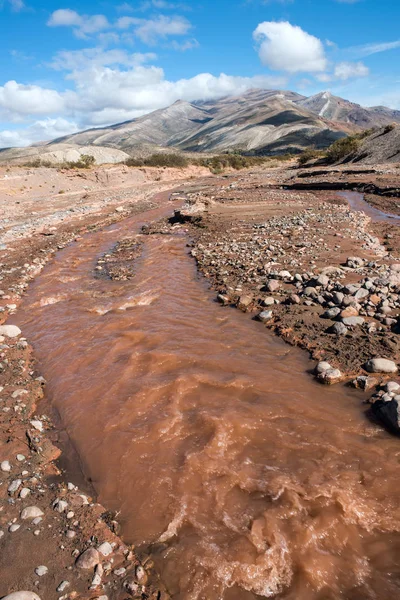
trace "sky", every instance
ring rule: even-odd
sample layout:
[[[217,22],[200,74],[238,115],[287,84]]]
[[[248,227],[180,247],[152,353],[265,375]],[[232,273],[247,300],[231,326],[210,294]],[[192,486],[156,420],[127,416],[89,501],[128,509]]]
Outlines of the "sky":
[[[238,0],[100,0],[96,2],[89,0],[0,0],[0,48],[2,59],[0,74],[0,147],[23,146],[39,141],[55,138],[84,129],[126,121],[171,104],[178,100],[194,101],[240,94],[251,88],[289,89],[308,96],[327,90],[337,95],[366,106],[384,105],[400,110],[400,0]]]

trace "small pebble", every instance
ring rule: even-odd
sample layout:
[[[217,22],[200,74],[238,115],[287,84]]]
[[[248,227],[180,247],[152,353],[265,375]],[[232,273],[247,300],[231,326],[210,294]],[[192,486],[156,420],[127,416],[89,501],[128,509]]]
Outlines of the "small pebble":
[[[36,568],[35,567],[35,572],[40,578],[48,573],[48,568],[45,566],[40,566]]]

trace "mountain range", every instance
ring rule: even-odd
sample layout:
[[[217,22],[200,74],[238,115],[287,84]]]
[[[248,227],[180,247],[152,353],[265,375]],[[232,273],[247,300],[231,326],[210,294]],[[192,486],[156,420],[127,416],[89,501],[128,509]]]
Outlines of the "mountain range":
[[[0,151],[0,160],[18,159],[39,156],[43,158],[54,156],[60,157],[67,152],[89,153],[96,148],[97,161],[113,156],[122,159],[122,155],[141,156],[162,149],[207,153],[221,153],[235,150],[250,154],[280,154],[289,152],[298,153],[308,147],[325,148],[337,139],[358,130],[380,126],[400,121],[400,112],[382,106],[366,108],[326,92],[309,97],[288,91],[265,90],[255,89],[235,97],[226,97],[216,100],[191,102],[179,101],[166,108],[160,109],[136,119],[107,127],[87,130],[47,142],[43,142],[24,149],[12,149]],[[113,154],[105,150],[109,148],[120,151]]]

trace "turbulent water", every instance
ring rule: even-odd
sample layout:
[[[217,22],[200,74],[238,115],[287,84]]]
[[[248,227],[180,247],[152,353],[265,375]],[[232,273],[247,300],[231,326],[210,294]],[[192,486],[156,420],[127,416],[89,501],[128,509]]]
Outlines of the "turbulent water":
[[[141,224],[162,214],[155,210],[84,238],[59,253],[31,288],[19,314],[19,325],[34,345],[49,396],[80,455],[84,469],[105,507],[119,511],[125,539],[151,552],[162,578],[175,600],[245,600],[261,596],[294,600],[367,599],[390,600],[400,594],[400,563],[399,442],[368,421],[358,393],[341,386],[331,388],[317,385],[307,372],[312,366],[303,353],[284,344],[247,316],[215,303],[204,282],[198,277],[183,237],[145,237],[142,257],[137,260],[135,279],[123,283],[93,277],[97,258],[124,237],[139,232]]]

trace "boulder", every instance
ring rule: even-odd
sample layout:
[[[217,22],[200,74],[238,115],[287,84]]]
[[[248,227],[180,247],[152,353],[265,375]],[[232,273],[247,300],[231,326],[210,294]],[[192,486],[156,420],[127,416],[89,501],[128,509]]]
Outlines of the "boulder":
[[[351,316],[349,317],[343,318],[342,321],[345,326],[356,326],[361,325],[365,322],[363,317],[357,316]]]
[[[318,376],[318,380],[326,384],[331,385],[338,382],[342,380],[343,376],[340,370],[338,369],[331,369],[333,368],[326,370],[319,374]]]
[[[30,591],[17,591],[3,597],[2,600],[41,600],[39,596],[35,593]]]
[[[272,319],[273,315],[273,312],[270,310],[266,310],[268,311],[262,311],[257,317],[257,319],[263,323],[267,323],[268,322]]]
[[[93,569],[100,561],[100,556],[98,551],[94,548],[89,548],[79,555],[76,561],[76,566],[81,569],[87,569],[85,570]]]
[[[318,363],[314,370],[317,375],[332,369],[332,367],[329,362],[324,361],[322,361]]]
[[[338,335],[346,335],[348,332],[348,330],[344,323],[338,322],[336,322],[329,330],[330,332],[335,334]]]
[[[18,337],[22,333],[20,329],[17,326],[13,325],[1,325],[0,328],[0,335],[12,338]]]
[[[372,373],[396,373],[398,370],[397,365],[393,361],[383,358],[374,358],[367,361],[363,367],[367,372]]]
[[[280,282],[277,280],[272,279],[267,282],[266,286],[265,286],[267,291],[272,292],[273,292],[277,291],[280,287]]]
[[[373,415],[387,428],[391,431],[395,433],[400,434],[400,418],[399,414],[400,410],[400,402],[395,398],[388,401],[381,399],[376,400],[372,405],[371,410]]]

